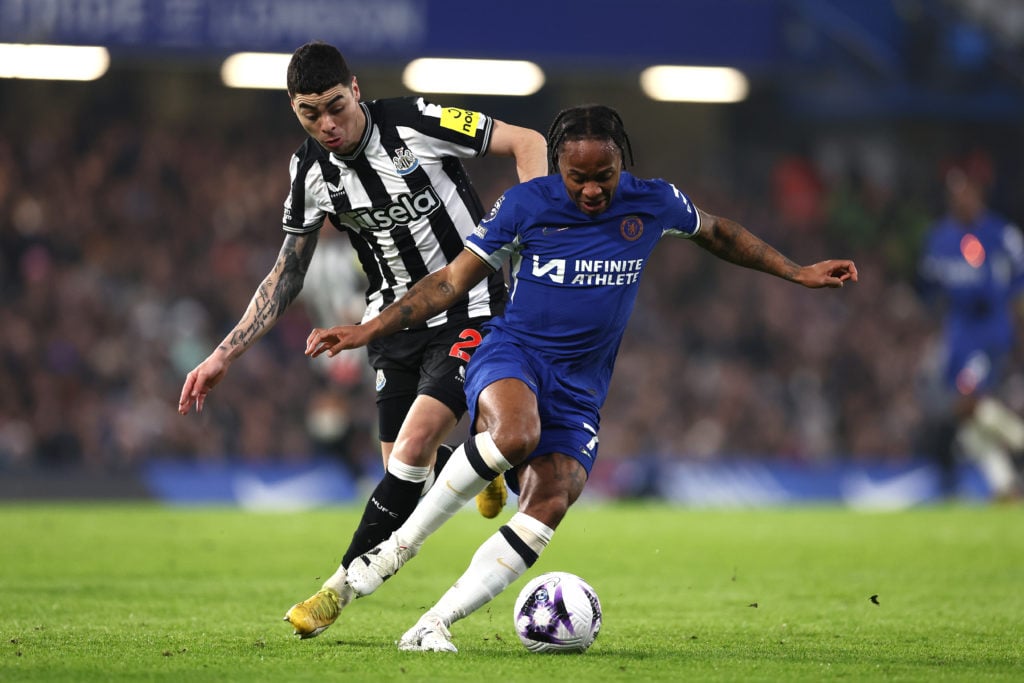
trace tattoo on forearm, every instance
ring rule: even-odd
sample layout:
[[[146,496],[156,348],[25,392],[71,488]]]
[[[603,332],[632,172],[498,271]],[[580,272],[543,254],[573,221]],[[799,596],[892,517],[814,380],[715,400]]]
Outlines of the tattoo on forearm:
[[[455,288],[446,280],[442,279],[435,273],[428,276],[412,287],[400,300],[396,306],[400,329],[404,329],[416,324],[421,323],[431,316],[450,307],[454,301],[456,294]]]
[[[408,304],[406,304],[399,307],[399,320],[403,329],[408,327],[413,324],[415,314],[414,307]]]
[[[317,242],[317,232],[309,235],[299,236],[289,235],[286,239],[273,269],[258,288],[245,315],[230,336],[228,342],[230,347],[249,346],[274,324],[301,291]]]
[[[722,258],[738,265],[774,274],[791,281],[801,267],[737,223],[724,219],[718,219],[716,234],[717,237],[715,253]]]

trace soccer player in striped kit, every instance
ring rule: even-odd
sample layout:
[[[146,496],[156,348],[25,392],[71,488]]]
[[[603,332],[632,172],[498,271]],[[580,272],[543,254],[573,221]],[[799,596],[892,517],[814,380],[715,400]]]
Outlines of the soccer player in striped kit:
[[[667,181],[640,179],[623,170],[630,147],[620,115],[608,106],[588,105],[565,110],[556,117],[548,133],[549,175],[509,189],[468,239],[465,251],[447,267],[423,279],[405,296],[362,325],[312,330],[305,352],[313,356],[358,347],[435,315],[509,261],[514,282],[506,313],[487,324],[490,329],[468,367],[466,388],[473,435],[456,450],[419,506],[390,538],[350,563],[347,580],[357,596],[369,595],[418,552],[425,539],[501,472],[519,496],[519,511],[477,550],[463,576],[399,641],[400,650],[456,651],[448,628],[492,599],[525,572],[537,560],[569,508],[581,494],[598,453],[599,411],[606,397],[617,352],[635,302],[641,274],[654,247],[666,236],[691,241],[726,261],[768,273],[809,288],[838,287],[857,280],[856,266],[850,260],[830,260],[799,266],[735,222],[706,213]]]
[[[317,40],[295,50],[287,70],[287,87],[292,109],[308,137],[290,161],[291,187],[284,206],[284,242],[274,267],[259,286],[242,318],[217,348],[185,378],[178,409],[184,416],[194,404],[197,412],[233,362],[274,325],[300,291],[325,219],[348,236],[368,279],[364,321],[371,319],[426,275],[441,268],[462,252],[464,240],[483,217],[483,208],[460,159],[491,154],[513,158],[521,182],[547,173],[545,140],[539,132],[506,123],[482,113],[430,103],[416,96],[361,102],[358,82],[338,49]],[[446,458],[451,449],[442,443],[466,410],[464,387],[465,365],[483,337],[483,323],[503,310],[507,289],[501,273],[491,273],[435,315],[368,345],[369,362],[376,371],[380,441],[387,472],[371,496],[339,568],[312,597],[292,607],[285,617],[302,638],[316,636],[330,625],[353,596],[345,581],[345,568],[352,559],[381,541],[406,519],[433,478],[435,459]],[[485,517],[497,516],[507,496],[502,479],[497,476],[477,503]]]

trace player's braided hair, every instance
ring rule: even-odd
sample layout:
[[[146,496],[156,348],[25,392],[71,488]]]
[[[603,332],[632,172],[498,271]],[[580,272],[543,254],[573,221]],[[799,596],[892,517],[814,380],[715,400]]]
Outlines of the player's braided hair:
[[[565,141],[589,139],[609,140],[615,143],[622,156],[623,165],[626,166],[627,152],[630,165],[634,163],[632,149],[621,117],[615,109],[601,104],[586,104],[562,110],[555,118],[550,127],[547,136],[549,173],[558,173],[558,158],[561,146]]]

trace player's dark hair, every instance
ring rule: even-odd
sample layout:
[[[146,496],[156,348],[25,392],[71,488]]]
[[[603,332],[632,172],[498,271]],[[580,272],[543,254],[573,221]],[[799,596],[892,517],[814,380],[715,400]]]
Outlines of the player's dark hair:
[[[322,93],[340,84],[346,87],[352,84],[353,75],[340,51],[335,47],[321,41],[312,41],[300,47],[293,53],[287,69],[287,89],[290,98],[298,94],[309,94]]]
[[[621,117],[615,109],[601,104],[586,104],[562,110],[555,118],[550,127],[547,136],[549,173],[558,173],[558,159],[563,142],[590,139],[612,141],[618,148],[622,156],[623,166],[627,165],[627,152],[630,165],[634,163],[632,149]]]

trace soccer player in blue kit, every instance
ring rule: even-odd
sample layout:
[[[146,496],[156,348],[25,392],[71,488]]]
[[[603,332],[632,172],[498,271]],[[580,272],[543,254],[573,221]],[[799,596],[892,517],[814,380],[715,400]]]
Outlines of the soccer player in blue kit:
[[[963,162],[949,169],[944,180],[949,211],[928,233],[919,267],[919,282],[924,298],[942,313],[943,360],[925,395],[924,449],[935,456],[941,470],[941,489],[946,496],[956,494],[956,454],[958,450],[976,462],[997,499],[1012,499],[1021,496],[1021,479],[1013,455],[1024,453],[1024,421],[997,398],[1007,360],[1015,342],[1014,308],[1024,293],[1024,238],[1017,226],[986,207],[984,173]]]
[[[347,580],[357,596],[369,595],[418,551],[424,540],[501,472],[519,496],[519,511],[478,549],[462,577],[399,641],[400,650],[456,651],[448,627],[490,601],[533,565],[570,507],[581,494],[598,452],[599,411],[606,397],[617,352],[635,301],[642,271],[655,245],[664,237],[688,239],[727,261],[769,273],[810,288],[839,287],[858,278],[855,264],[848,260],[827,260],[806,267],[794,263],[735,222],[703,212],[669,182],[637,178],[623,170],[630,147],[620,115],[605,105],[585,105],[560,112],[547,133],[550,175],[510,188],[467,240],[465,250],[451,264],[425,278],[400,299],[363,325],[313,329],[307,342],[307,355],[334,354],[406,327],[446,307],[470,287],[509,262],[514,283],[505,313],[489,322],[490,330],[468,365],[466,390],[473,434],[454,454],[411,516],[390,538],[351,562]]]

